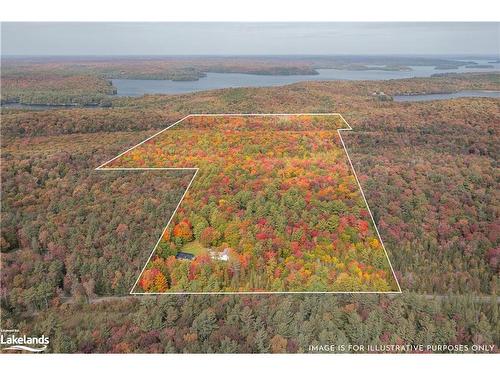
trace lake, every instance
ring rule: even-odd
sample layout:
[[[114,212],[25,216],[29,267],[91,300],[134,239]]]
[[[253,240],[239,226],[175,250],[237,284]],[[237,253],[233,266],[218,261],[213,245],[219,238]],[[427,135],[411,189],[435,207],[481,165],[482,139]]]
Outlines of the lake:
[[[83,106],[77,105],[67,105],[45,104],[32,104],[10,103],[1,104],[1,109],[20,109],[38,111],[57,109],[74,109],[89,108],[104,109],[108,107],[103,107],[95,105],[87,105]]]
[[[496,98],[500,98],[500,91],[474,90],[464,90],[459,92],[451,93],[429,94],[409,95],[405,95],[393,96],[394,101],[399,102],[408,102],[423,101],[440,100],[456,98],[467,97],[481,97]]]
[[[373,70],[355,71],[332,69],[317,69],[319,75],[297,75],[279,76],[232,73],[207,73],[207,76],[195,81],[145,80],[121,79],[112,79],[112,83],[117,89],[117,95],[137,97],[147,94],[179,94],[226,88],[247,87],[259,87],[280,86],[305,81],[358,80],[379,80],[400,79],[416,77],[429,77],[434,74],[442,73],[491,72],[500,72],[500,63],[491,63],[481,60],[473,60],[478,64],[485,64],[493,66],[493,68],[468,68],[464,66],[451,70],[437,69],[433,66],[412,66],[412,71],[393,71]],[[394,101],[409,101],[436,100],[463,97],[499,97],[499,91],[473,91],[469,90],[456,93],[403,96],[395,96]],[[12,104],[3,104],[1,108],[18,108],[36,110],[44,110],[58,108],[78,108],[80,107]]]
[[[412,71],[393,71],[373,70],[355,71],[332,69],[317,69],[319,75],[292,75],[282,76],[260,75],[233,73],[207,73],[206,77],[201,78],[197,81],[144,80],[124,79],[113,79],[112,83],[117,89],[117,96],[131,96],[135,97],[147,94],[179,94],[225,88],[248,87],[261,87],[280,86],[305,81],[355,80],[379,80],[400,79],[418,77],[429,77],[434,74],[444,73],[487,72],[495,72],[500,71],[500,63],[488,63],[494,68],[467,68],[463,66],[457,69],[437,69],[433,66],[412,66]],[[486,64],[488,61],[474,60],[479,64]]]

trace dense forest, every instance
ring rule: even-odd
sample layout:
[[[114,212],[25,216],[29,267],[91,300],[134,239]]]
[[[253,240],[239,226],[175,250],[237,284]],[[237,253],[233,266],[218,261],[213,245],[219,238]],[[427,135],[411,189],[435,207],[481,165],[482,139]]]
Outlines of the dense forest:
[[[425,92],[448,91],[464,88],[500,89],[499,74],[477,74],[422,79],[370,82],[308,82],[277,88],[227,89],[187,95],[113,99],[113,108],[52,110],[42,112],[2,110],[2,328],[16,328],[26,333],[45,333],[51,336],[50,352],[308,352],[308,345],[350,343],[418,344],[500,344],[498,309],[498,279],[500,271],[498,143],[500,116],[498,99],[456,99],[437,102],[396,103],[378,101],[371,93]],[[129,175],[110,176],[108,171],[94,171],[95,167],[188,113],[249,112],[340,112],[354,129],[343,136],[404,293],[398,296],[179,296],[133,297],[127,295],[132,281],[137,277],[176,199],[189,181],[190,176],[152,176],[135,179]],[[153,204],[161,198],[163,207]]]
[[[71,295],[86,294],[91,296],[121,294],[128,293],[145,261],[147,249],[153,247],[191,177],[187,172],[146,172],[94,171],[99,159],[93,156],[97,151],[110,156],[139,134],[121,133],[117,136],[113,134],[101,134],[99,138],[82,136],[69,140],[64,137],[52,137],[4,147],[2,154],[2,219],[1,238],[3,267],[2,272],[2,287],[9,291],[9,299],[22,309],[33,310],[47,307],[53,298],[64,299]]]
[[[463,353],[497,351],[499,342],[498,303],[495,299],[478,300],[471,296],[451,296],[447,298],[428,298],[407,292],[396,297],[367,295],[349,296],[318,295],[222,296],[148,296],[101,299],[88,303],[82,298],[76,303],[66,303],[41,310],[35,317],[19,319],[16,327],[31,334],[44,334],[50,337],[50,351],[68,353],[317,353],[329,353],[329,345],[345,345],[346,350],[336,350],[340,352],[355,352],[347,345],[388,345],[379,352],[401,353],[419,351],[401,347],[405,345],[422,345],[424,353],[458,352]],[[7,311],[4,315],[4,324],[15,320]],[[321,350],[312,349],[320,345],[328,348]],[[469,351],[463,351],[466,344]]]
[[[75,106],[90,105],[107,107],[112,105],[108,95],[116,94],[116,89],[112,85],[110,81],[91,75],[65,76],[49,72],[45,74],[18,75],[8,76],[2,75],[1,87],[2,91],[1,98],[1,103],[15,103],[30,104],[53,105],[62,105]]]
[[[140,291],[152,292],[249,291],[336,291],[344,292],[365,291],[399,291],[389,263],[341,144],[337,130],[349,126],[338,116],[199,116],[187,118],[174,127],[103,166],[107,168],[199,168],[196,178],[172,222],[164,233],[153,258],[142,275],[139,284]],[[196,256],[188,263],[178,255]]]

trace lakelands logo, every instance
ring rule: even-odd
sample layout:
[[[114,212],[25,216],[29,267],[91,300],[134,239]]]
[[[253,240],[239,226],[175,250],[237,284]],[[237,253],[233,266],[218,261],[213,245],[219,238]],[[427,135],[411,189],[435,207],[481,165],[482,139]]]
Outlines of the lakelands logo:
[[[12,331],[2,331],[0,334],[0,343],[3,351],[19,351],[38,352],[42,352],[46,350],[49,343],[49,337],[45,336],[46,335],[36,336],[18,335],[18,330]],[[7,345],[7,347],[3,346]]]

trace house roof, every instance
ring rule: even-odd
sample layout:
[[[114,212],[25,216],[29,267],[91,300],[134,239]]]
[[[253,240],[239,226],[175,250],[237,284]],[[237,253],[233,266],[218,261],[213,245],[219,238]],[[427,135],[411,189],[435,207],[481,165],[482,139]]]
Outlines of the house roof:
[[[195,255],[194,255],[190,253],[182,252],[178,252],[176,256],[177,259],[192,260],[195,258]]]

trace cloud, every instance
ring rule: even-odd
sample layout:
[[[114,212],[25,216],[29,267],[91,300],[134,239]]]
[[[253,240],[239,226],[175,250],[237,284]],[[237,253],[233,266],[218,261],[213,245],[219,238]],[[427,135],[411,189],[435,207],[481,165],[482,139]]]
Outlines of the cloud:
[[[500,23],[336,23],[2,23],[2,54],[9,55],[112,55],[227,54],[364,54],[483,54],[498,55],[500,43]]]

